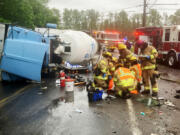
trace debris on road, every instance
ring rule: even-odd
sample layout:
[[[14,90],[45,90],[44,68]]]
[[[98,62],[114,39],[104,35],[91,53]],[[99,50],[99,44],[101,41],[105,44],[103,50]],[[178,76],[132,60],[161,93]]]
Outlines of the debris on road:
[[[86,85],[86,82],[78,82],[73,84],[76,86],[81,85]]]
[[[46,90],[48,88],[46,87],[41,87],[41,90]]]
[[[147,106],[150,106],[152,101],[152,98],[149,98],[148,101]]]
[[[144,116],[145,116],[145,113],[144,112],[140,112],[141,115]]]
[[[164,103],[164,104],[171,107],[175,107],[175,105],[171,102],[168,100],[165,102]]]
[[[38,92],[38,95],[42,95],[44,93],[42,92]]]
[[[142,103],[146,105],[151,107],[154,106],[158,106],[162,105],[159,101],[159,100],[151,98],[150,99],[148,98],[138,98],[137,101]]]
[[[77,108],[76,107],[75,112],[79,113],[83,113],[83,111]]]
[[[162,115],[164,113],[161,111],[159,111],[159,114]]]

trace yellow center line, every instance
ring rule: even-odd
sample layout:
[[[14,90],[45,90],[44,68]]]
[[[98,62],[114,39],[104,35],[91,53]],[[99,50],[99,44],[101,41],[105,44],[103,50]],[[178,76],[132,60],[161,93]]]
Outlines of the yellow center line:
[[[1,100],[0,101],[0,107],[1,107],[7,103],[7,101],[13,98],[24,91],[28,88],[32,86],[34,84],[30,84],[18,90],[12,95],[5,98]]]

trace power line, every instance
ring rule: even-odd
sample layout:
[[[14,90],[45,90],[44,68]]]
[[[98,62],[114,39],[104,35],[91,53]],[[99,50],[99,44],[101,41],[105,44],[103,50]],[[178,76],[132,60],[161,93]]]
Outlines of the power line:
[[[167,11],[174,10],[179,10],[180,8],[176,9],[172,8],[174,9],[162,8],[156,8],[158,9],[155,8],[153,9],[160,10],[169,10]]]
[[[167,6],[173,5],[171,6],[176,5],[180,5],[180,3],[171,3],[167,4],[161,3],[157,3],[159,4],[149,4],[147,5],[159,6],[160,5],[161,6],[166,5],[164,6],[169,5]]]
[[[126,9],[135,8],[144,6],[141,4],[140,5],[130,6],[132,7],[123,8],[123,10]]]
[[[154,0],[153,4],[149,7],[147,8],[152,8],[157,1],[158,0]],[[148,3],[148,5],[149,5],[149,4]]]

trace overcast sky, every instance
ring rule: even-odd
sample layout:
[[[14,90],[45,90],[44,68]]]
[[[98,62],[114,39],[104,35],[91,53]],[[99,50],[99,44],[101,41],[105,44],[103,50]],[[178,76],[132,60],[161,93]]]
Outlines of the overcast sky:
[[[137,5],[142,5],[144,0],[48,0],[50,1],[48,5],[51,8],[56,8],[60,10],[61,12],[64,8],[73,9],[77,9],[81,10],[88,9],[94,9],[98,11],[106,13],[110,11],[113,12],[119,11],[123,9],[128,12],[131,13],[142,13],[142,11],[143,7]],[[155,4],[161,3],[159,4],[172,4],[177,3],[177,5],[161,6],[153,6],[149,5],[150,8],[153,8],[158,9],[161,13],[166,12],[169,14],[171,14],[175,12],[175,9],[180,9],[180,0],[148,0],[146,1],[150,4],[156,3]]]

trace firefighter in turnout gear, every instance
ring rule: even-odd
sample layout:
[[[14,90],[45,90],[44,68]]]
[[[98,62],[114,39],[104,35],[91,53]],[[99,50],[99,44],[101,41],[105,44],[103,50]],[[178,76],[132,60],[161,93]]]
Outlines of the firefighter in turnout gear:
[[[137,43],[139,47],[141,50],[140,55],[139,57],[141,61],[142,71],[143,80],[144,88],[144,92],[143,90],[142,94],[149,94],[150,92],[150,88],[152,88],[152,96],[157,96],[158,92],[157,77],[157,71],[155,71],[156,67],[156,59],[158,55],[158,53],[156,49],[152,46],[148,45],[148,43],[143,41],[140,41]]]
[[[119,62],[123,63],[123,66],[127,68],[128,68],[133,64],[134,60],[134,55],[131,51],[127,49],[126,45],[122,43],[121,43],[118,45],[119,55],[120,53]]]
[[[110,75],[109,70],[109,61],[112,57],[112,54],[108,52],[104,52],[103,55],[103,57],[99,62],[95,68],[94,73],[94,80],[93,87],[101,89],[107,89],[108,87],[108,76]]]
[[[109,63],[109,73],[110,71],[109,81],[108,92],[109,94],[111,89],[112,91],[114,87],[113,76],[116,69],[116,66],[118,62],[118,59],[116,57],[112,57],[111,61]]]
[[[118,63],[118,59],[116,57],[112,57],[111,61],[109,63],[109,70],[111,75],[113,76],[114,72],[115,72],[117,63]]]
[[[134,90],[136,85],[135,77],[133,73],[134,72],[131,72],[128,68],[120,67],[114,72],[114,78],[113,78],[115,86],[115,90],[119,96],[126,98],[129,98],[130,96],[130,92]]]

